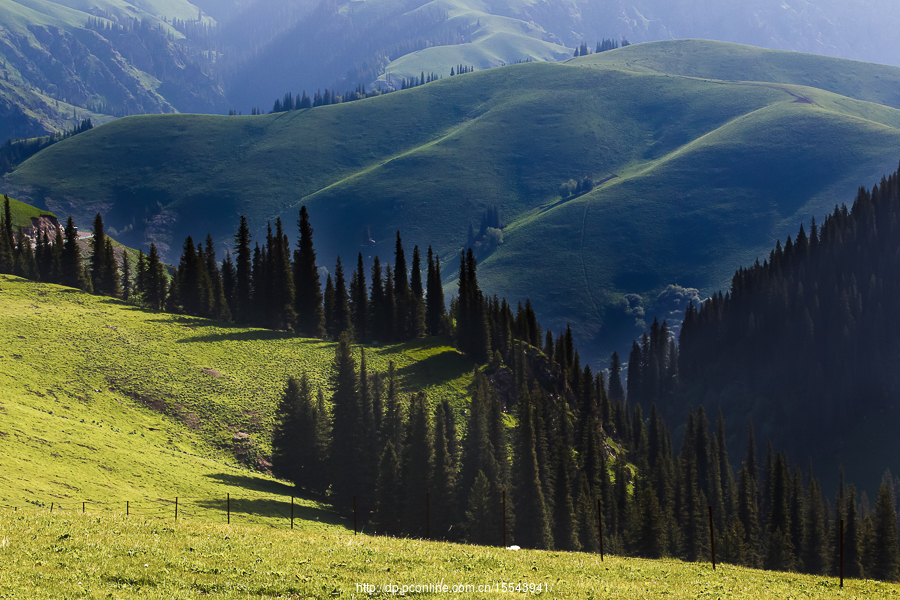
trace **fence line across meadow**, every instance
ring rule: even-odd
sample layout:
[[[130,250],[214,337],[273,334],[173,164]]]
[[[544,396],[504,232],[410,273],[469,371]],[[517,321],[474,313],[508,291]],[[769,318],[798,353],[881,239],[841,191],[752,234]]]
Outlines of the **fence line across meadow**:
[[[171,518],[176,522],[180,518],[198,518],[198,511],[213,512],[221,519],[224,514],[226,524],[231,524],[232,506],[233,499],[236,505],[243,502],[267,502],[273,504],[274,512],[290,523],[290,529],[294,530],[295,512],[295,497],[291,495],[290,510],[288,515],[277,506],[284,501],[267,498],[232,498],[229,492],[225,498],[193,498],[175,497],[170,499],[162,498],[142,500],[139,505],[128,500],[111,502],[87,501],[67,501],[66,506],[57,501],[51,501],[50,505],[29,501],[35,512],[49,510],[49,514],[64,512],[80,514],[86,514],[89,506],[94,513],[96,507],[110,507],[104,512],[118,512],[127,516],[135,516],[166,519]],[[708,506],[709,524],[710,557],[713,570],[716,570],[715,536],[712,511],[712,505]],[[840,561],[839,565],[840,587],[844,588],[844,520],[840,519]],[[598,499],[597,508],[601,562],[604,558],[603,543],[603,524],[601,504]],[[506,547],[507,536],[506,521],[506,491],[502,496],[502,517],[503,547]],[[430,494],[426,493],[424,498],[426,510],[426,539],[430,539]],[[359,534],[356,496],[353,496],[353,524],[354,534]],[[14,505],[0,504],[1,507],[18,512],[19,507]],[[197,504],[188,504],[206,501],[207,505]],[[246,514],[263,516],[259,512]]]
[[[286,501],[262,497],[248,497],[232,498],[229,492],[224,498],[208,497],[198,497],[147,498],[136,501],[126,500],[107,501],[85,500],[54,500],[48,503],[26,500],[26,505],[0,504],[0,507],[14,512],[24,511],[36,513],[59,514],[117,513],[126,516],[133,516],[177,521],[188,519],[207,521],[223,521],[231,525],[232,513],[274,521],[283,521],[286,528],[294,529],[295,520],[299,520],[299,509],[308,508],[296,503],[297,497],[291,496],[289,508]],[[240,507],[251,503],[252,510]],[[263,506],[269,510],[263,511]]]

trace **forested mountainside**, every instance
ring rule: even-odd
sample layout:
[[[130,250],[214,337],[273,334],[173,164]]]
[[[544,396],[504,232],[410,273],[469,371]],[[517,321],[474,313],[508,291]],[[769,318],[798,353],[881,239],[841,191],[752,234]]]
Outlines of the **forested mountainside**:
[[[691,303],[684,316],[677,352],[667,342],[666,324],[654,323],[648,335],[634,344],[629,361],[628,400],[646,405],[656,403],[668,418],[698,403],[753,420],[764,436],[797,460],[810,456],[817,464],[844,465],[853,480],[872,489],[896,452],[897,399],[900,383],[895,365],[900,357],[900,332],[896,324],[900,253],[897,242],[900,209],[900,177],[896,172],[869,189],[860,188],[851,206],[840,204],[818,221],[814,218],[756,262],[735,272],[728,292],[719,291],[699,305]],[[728,434],[745,440],[745,424],[737,420]],[[836,479],[836,470],[821,475],[829,483]]]
[[[232,247],[235,224],[244,213],[261,241],[269,219],[293,223],[300,203],[317,215],[322,262],[330,267],[338,257],[385,255],[400,229],[409,245],[431,246],[442,259],[444,283],[456,280],[453,258],[470,243],[476,251],[482,288],[490,294],[532,300],[541,322],[558,333],[569,324],[585,356],[595,363],[629,344],[655,316],[679,320],[689,298],[707,295],[727,284],[734,268],[768,252],[771,239],[795,233],[797,223],[830,209],[866,182],[891,169],[900,155],[898,69],[832,59],[709,42],[670,42],[629,46],[559,64],[531,63],[463,74],[373,98],[266,115],[222,117],[180,115],[125,118],[62,140],[25,162],[2,182],[10,195],[61,214],[71,214],[84,227],[101,211],[112,234],[131,247],[157,246],[164,261],[174,262],[184,237],[209,230],[218,248]]]

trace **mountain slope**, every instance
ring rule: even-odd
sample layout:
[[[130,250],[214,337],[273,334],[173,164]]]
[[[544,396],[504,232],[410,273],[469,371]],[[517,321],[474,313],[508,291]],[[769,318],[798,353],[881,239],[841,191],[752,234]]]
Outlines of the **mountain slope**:
[[[259,518],[283,520],[290,487],[234,465],[239,462],[256,467],[259,456],[269,456],[274,409],[288,377],[308,372],[315,385],[325,385],[334,353],[332,344],[203,320],[140,310],[125,303],[59,286],[0,275],[0,437],[4,445],[0,476],[4,483],[0,504],[23,507],[26,501],[55,502],[71,509],[75,502],[90,501],[94,509],[120,510],[126,500],[142,510],[160,498],[213,498],[257,496],[279,501],[282,513],[267,507]],[[375,348],[367,354],[372,369],[386,370],[389,359],[396,362],[403,389],[425,389],[431,397],[450,398],[459,405],[471,378],[471,362],[436,338],[424,342]],[[305,503],[323,522],[336,522],[325,504]]]
[[[97,123],[126,114],[186,111],[221,112],[226,107],[224,93],[217,80],[210,74],[207,61],[172,23],[173,19],[197,22],[200,10],[186,0],[152,0],[145,2],[129,2],[125,0],[101,0],[97,2],[82,2],[78,0],[0,0],[0,124],[0,137],[27,138],[70,129],[82,119],[90,117]]]
[[[480,252],[479,280],[485,290],[516,300],[530,296],[541,321],[557,331],[571,321],[582,350],[595,364],[642,330],[644,313],[679,316],[689,295],[713,290],[726,284],[736,265],[749,262],[813,214],[820,214],[893,167],[900,152],[900,111],[875,102],[890,102],[890,85],[900,80],[900,68],[870,66],[850,82],[835,74],[851,70],[845,61],[708,42],[672,42],[633,46],[560,64],[523,64],[450,78],[412,89],[362,101],[256,117],[161,116],[122,119],[58,143],[26,162],[4,182],[17,196],[62,214],[72,212],[83,222],[101,209],[112,234],[132,246],[155,240],[170,262],[185,236],[212,232],[217,244],[230,244],[240,214],[246,214],[257,235],[276,216],[292,224],[302,203],[308,206],[316,232],[320,263],[330,267],[336,255],[390,256],[398,228],[408,244],[432,245],[443,258],[445,282],[452,283],[458,253],[487,207],[499,205],[505,226],[502,246]],[[728,73],[730,81],[662,72],[639,65],[655,52],[664,57],[676,49],[695,72]],[[588,194],[562,199],[560,184],[591,175],[596,185]],[[846,96],[802,86],[818,79]],[[717,67],[718,55],[739,57]],[[760,58],[773,66],[760,71]]]

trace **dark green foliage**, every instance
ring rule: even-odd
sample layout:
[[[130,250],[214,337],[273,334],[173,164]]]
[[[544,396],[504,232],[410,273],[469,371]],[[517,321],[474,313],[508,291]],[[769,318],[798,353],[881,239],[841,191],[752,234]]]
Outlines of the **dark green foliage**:
[[[62,270],[60,284],[84,290],[87,289],[90,282],[89,278],[85,276],[84,268],[78,243],[77,231],[76,231],[73,220],[69,217],[66,224],[65,231],[65,240],[61,260]]]
[[[151,243],[148,257],[147,268],[145,298],[152,309],[161,310],[167,294],[167,279],[161,262],[155,244]]]
[[[516,532],[516,539],[521,546],[532,548],[552,548],[555,535],[551,535],[550,519],[545,500],[537,457],[534,421],[534,408],[529,393],[520,393],[519,416],[519,424],[516,442],[515,494],[519,527]],[[575,536],[571,495],[571,489],[567,489],[569,514],[568,531],[569,536]],[[565,541],[557,537],[558,547],[565,549],[575,549],[567,546]]]
[[[298,317],[297,330],[302,335],[308,337],[322,338],[325,334],[325,324],[322,291],[316,260],[316,253],[314,249],[312,236],[313,232],[305,206],[301,206],[298,223],[299,231],[298,245],[294,253],[294,278],[296,293],[296,313]]]
[[[804,532],[802,543],[802,559],[805,572],[815,574],[824,574],[827,568],[828,560],[828,546],[825,528],[825,509],[818,481],[814,479],[809,483],[807,490]]]
[[[324,295],[323,322],[325,329],[329,336],[332,336],[335,329],[335,321],[334,317],[335,305],[335,290],[331,274],[327,275]]]
[[[414,339],[424,336],[426,332],[426,317],[425,290],[422,284],[421,271],[421,260],[418,246],[415,246],[413,251],[412,268],[410,278],[409,337]]]
[[[897,517],[893,505],[890,491],[887,484],[884,483],[880,486],[872,517],[872,534],[867,547],[863,550],[865,559],[865,575],[869,578],[885,581],[897,581],[900,576],[900,549],[898,549],[897,526]]]
[[[571,474],[574,470],[572,462],[571,450],[560,441],[560,445],[557,450],[557,460],[555,476],[555,487],[553,513],[553,538],[558,549],[574,551],[581,549],[581,545],[578,535],[577,520],[573,503],[573,495],[571,479]]]
[[[329,333],[335,339],[343,333],[348,332],[353,333],[349,303],[349,297],[342,265],[339,256],[336,261],[334,284],[334,292],[332,308],[332,323]]]
[[[129,255],[127,251],[122,252],[122,278],[121,282],[122,296],[123,300],[127,301],[131,299],[133,285],[132,280],[132,273],[130,263]]]
[[[402,473],[402,486],[406,503],[404,518],[405,530],[415,537],[424,537],[426,532],[426,494],[432,481],[434,462],[434,440],[431,416],[424,392],[419,392],[412,397],[404,447]]]
[[[434,257],[431,246],[429,246],[427,258],[428,266],[426,288],[426,327],[428,335],[438,335],[445,332],[446,309],[441,277],[440,257]]]
[[[376,256],[373,260],[371,276],[371,291],[369,297],[369,316],[367,320],[370,338],[375,341],[383,341],[389,339],[389,329],[386,325],[387,318],[386,313],[386,303],[380,259]]]
[[[367,341],[370,337],[371,333],[369,329],[369,316],[370,310],[368,298],[362,254],[359,252],[357,267],[351,276],[350,291],[350,307],[351,319],[356,337],[357,341]]]
[[[449,402],[445,400],[436,407],[434,421],[434,462],[431,489],[432,537],[436,539],[449,539],[452,535],[452,525],[458,521],[458,510],[456,496],[456,461],[453,451],[456,433]]]
[[[373,490],[364,488],[363,474],[359,472],[360,463],[359,459],[364,441],[360,419],[357,366],[351,350],[351,335],[346,331],[338,337],[333,364],[330,384],[333,394],[331,399],[333,407],[332,420],[333,431],[341,433],[332,437],[331,457],[332,490],[337,502],[344,504],[349,503],[354,495],[361,497],[371,494]]]
[[[236,277],[234,282],[233,303],[232,311],[235,321],[245,323],[250,322],[252,313],[252,255],[250,247],[250,235],[249,228],[246,218],[242,215],[237,233],[235,237],[235,256],[236,260],[235,269]]]
[[[231,321],[231,312],[229,304],[226,298],[223,280],[223,274],[220,270],[216,258],[216,252],[212,236],[208,233],[205,243],[205,254],[207,272],[211,285],[212,313],[213,318],[225,321]],[[230,261],[230,254],[226,259]],[[231,272],[228,276],[232,276]]]
[[[392,441],[388,440],[382,452],[378,468],[378,475],[375,492],[375,514],[377,532],[389,535],[397,535],[403,532],[403,514],[404,496],[400,476],[400,463]]]
[[[412,315],[413,305],[408,277],[408,271],[400,232],[397,230],[395,248],[395,260],[393,272],[393,288],[396,310],[396,320],[394,324],[394,339],[401,340],[412,338]]]

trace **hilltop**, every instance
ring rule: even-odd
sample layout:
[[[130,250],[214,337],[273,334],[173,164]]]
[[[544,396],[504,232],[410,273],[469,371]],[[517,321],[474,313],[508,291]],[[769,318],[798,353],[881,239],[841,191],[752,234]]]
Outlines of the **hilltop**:
[[[59,212],[71,212],[82,224],[102,209],[110,233],[128,245],[140,246],[154,240],[171,262],[186,235],[209,230],[219,246],[231,244],[240,214],[246,214],[258,240],[266,220],[280,217],[293,224],[300,204],[306,204],[316,229],[319,263],[330,268],[336,257],[389,255],[398,228],[409,245],[432,246],[443,257],[445,285],[453,285],[456,256],[489,208],[500,208],[503,237],[479,251],[479,280],[486,291],[517,300],[530,296],[541,322],[557,331],[572,323],[579,347],[595,366],[642,331],[648,315],[679,319],[689,298],[705,295],[727,283],[736,265],[749,263],[803,222],[845,200],[861,182],[872,181],[894,167],[900,151],[900,115],[896,92],[900,69],[712,42],[682,41],[631,46],[557,64],[521,64],[444,79],[409,90],[349,103],[254,117],[148,116],[121,119],[62,141],[33,157],[6,178],[4,187],[18,197]],[[594,189],[581,195],[562,197],[560,185],[590,179]]]

